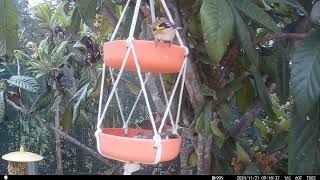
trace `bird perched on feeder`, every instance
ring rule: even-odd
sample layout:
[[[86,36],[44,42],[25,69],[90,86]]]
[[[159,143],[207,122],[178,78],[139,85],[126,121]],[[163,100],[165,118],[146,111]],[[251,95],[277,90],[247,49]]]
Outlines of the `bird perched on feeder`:
[[[164,17],[160,17],[162,18],[157,18],[157,20],[152,24],[154,38],[156,42],[156,47],[158,44],[158,42],[163,42],[170,43],[170,47],[174,39],[176,34],[176,32],[178,29],[182,29],[179,27],[177,27]]]

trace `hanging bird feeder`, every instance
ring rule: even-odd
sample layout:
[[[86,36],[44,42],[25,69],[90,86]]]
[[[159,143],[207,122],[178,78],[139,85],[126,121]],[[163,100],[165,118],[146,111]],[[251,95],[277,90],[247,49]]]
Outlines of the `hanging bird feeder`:
[[[8,161],[8,174],[11,175],[36,175],[37,173],[37,166],[36,162],[41,160],[44,158],[43,157],[37,154],[25,151],[23,147],[24,146],[21,146],[19,151],[9,153],[2,156],[2,159]]]
[[[154,41],[137,40],[133,40],[132,43],[135,48],[136,53],[139,64],[142,72],[163,73],[178,73],[184,60],[185,53],[185,49],[175,45],[169,46],[166,44],[159,43],[157,46]],[[104,59],[106,65],[115,69],[120,69],[127,50],[127,40],[119,40],[110,42],[104,44],[104,53],[108,55]],[[130,53],[126,64],[124,69],[130,71],[137,71],[132,53]]]
[[[125,167],[125,174],[130,174],[140,168],[137,164],[133,167],[133,163],[154,164],[172,160],[179,155],[181,143],[181,138],[177,131],[185,79],[188,49],[184,45],[177,30],[176,35],[179,45],[169,45],[164,43],[160,43],[156,46],[155,41],[137,40],[133,38],[141,0],[136,0],[135,8],[128,38],[124,40],[114,40],[120,25],[127,10],[130,0],[128,0],[113,33],[109,42],[105,43],[104,48],[104,63],[103,67],[99,105],[97,128],[95,135],[97,140],[97,149],[99,153],[106,157],[127,163]],[[137,72],[141,89],[139,93],[128,117],[125,119],[123,114],[121,105],[117,90],[118,84],[124,70]],[[157,130],[152,112],[145,85],[148,80],[150,73],[158,73],[166,102],[166,107],[165,112],[162,118],[160,127]],[[137,105],[142,94],[145,100],[145,104],[147,108],[152,126],[152,130],[134,129],[128,127],[129,122]],[[102,123],[112,99],[115,94],[123,124],[123,128],[103,128]],[[178,73],[177,78],[172,90],[170,97],[167,97],[161,73]],[[113,86],[103,108],[103,96],[105,73],[107,66],[110,73]],[[173,138],[166,138],[161,136],[163,132],[162,131],[168,115],[172,126],[172,133],[176,136]],[[171,105],[180,83],[180,88],[177,113],[174,122],[171,110]],[[164,0],[160,1],[170,21],[174,24],[173,19],[167,6]],[[156,19],[155,15],[154,0],[150,0],[150,6],[152,21]],[[114,80],[113,73],[114,69],[119,70],[117,78]],[[152,138],[137,138],[142,134]],[[142,72],[147,73],[144,79],[142,75]]]

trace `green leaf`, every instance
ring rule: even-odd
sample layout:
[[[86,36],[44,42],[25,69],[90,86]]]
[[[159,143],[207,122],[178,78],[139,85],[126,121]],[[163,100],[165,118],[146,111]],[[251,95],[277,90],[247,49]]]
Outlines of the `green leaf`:
[[[234,27],[234,21],[233,17],[232,12],[228,4],[225,0],[204,0],[200,10],[201,20],[201,25],[203,30],[207,51],[211,59],[213,64],[217,64],[221,59],[227,49],[229,42],[233,35]]]
[[[239,145],[238,141],[236,144],[237,155],[238,161],[245,165],[248,165],[251,161],[249,156],[245,150],[240,146],[242,145]]]
[[[216,92],[212,89],[211,89],[207,86],[205,84],[201,84],[200,87],[200,91],[201,95],[206,96],[210,96],[215,97],[216,96]]]
[[[316,102],[318,102],[320,94],[320,80],[319,82],[320,76],[320,29],[311,33],[300,43],[293,56],[291,74],[291,89],[292,95],[297,104],[299,112],[305,114],[309,112]]]
[[[72,122],[74,122],[79,118],[80,112],[80,107],[82,103],[86,100],[87,96],[88,89],[89,83],[84,86],[76,93],[72,99],[75,97],[79,98],[78,99],[74,106],[73,114],[73,118]]]
[[[51,24],[54,24],[54,22],[58,22],[58,23],[61,27],[66,28],[69,24],[69,20],[67,16],[64,11],[65,4],[68,2],[61,2],[57,8],[56,7],[55,13],[54,13],[52,18],[51,19]]]
[[[39,26],[40,27],[46,30],[50,30],[52,25],[51,23],[51,19],[52,13],[51,7],[48,3],[44,3],[39,5],[36,11],[36,16],[38,17],[39,21],[40,21]]]
[[[205,106],[197,111],[196,116],[197,119],[196,120],[195,129],[197,133],[199,133],[203,134],[206,139],[211,133],[211,123],[209,123],[213,120],[212,111],[213,110],[212,107],[211,103],[206,105]]]
[[[1,91],[0,94],[0,123],[3,121],[6,109],[5,104],[5,98],[4,91]]]
[[[254,125],[257,130],[258,128],[258,130],[262,136],[262,137],[267,138],[268,131],[267,127],[259,118],[255,118]]]
[[[264,81],[259,72],[256,72],[254,76],[255,77],[254,80],[255,88],[257,92],[259,98],[261,102],[262,107],[269,117],[270,118],[274,121],[278,120],[277,119],[276,113],[275,113],[272,102],[270,96],[270,95],[264,83]]]
[[[58,63],[56,62],[60,62],[61,59],[62,61],[62,58],[65,52],[66,47],[67,49],[68,41],[63,41],[58,47],[54,49],[51,55],[52,56],[51,59],[52,61]]]
[[[0,0],[0,57],[6,55],[11,55],[13,54],[13,50],[17,48],[18,36],[18,16],[15,1],[11,0]]]
[[[287,4],[291,6],[296,8],[302,12],[306,15],[307,15],[307,13],[303,6],[296,0],[267,0],[267,1],[272,3],[272,2],[274,3],[275,2]]]
[[[239,38],[244,48],[251,63],[254,67],[254,69],[256,69],[258,64],[258,55],[252,43],[251,37],[248,29],[242,18],[237,10],[232,6],[231,5],[233,14],[234,15],[237,32]],[[234,2],[233,0],[232,2]]]
[[[80,121],[79,122],[81,127],[86,128],[88,127],[89,123],[88,116],[85,110],[80,110],[80,115],[79,119]]]
[[[276,131],[279,132],[289,132],[290,126],[291,128],[291,123],[290,119],[286,119],[286,118],[282,120],[278,123],[277,122]]]
[[[72,110],[71,108],[67,108],[63,114],[61,121],[62,129],[65,133],[68,133],[71,127],[72,123]]]
[[[23,89],[27,91],[35,93],[38,92],[39,88],[37,81],[33,78],[31,77],[23,76],[19,75],[21,76],[14,76],[10,77],[7,81],[9,84]]]
[[[281,30],[274,21],[264,10],[248,0],[235,0],[237,1],[232,1],[236,8],[242,12],[247,16],[253,20],[260,24],[266,28],[274,32],[275,33],[281,33]]]
[[[89,90],[90,97],[94,98],[99,96],[100,94],[101,86],[102,72],[100,72],[93,88]],[[105,82],[106,85],[106,79],[104,80]]]
[[[231,125],[233,121],[232,113],[231,109],[231,105],[226,102],[221,102],[218,106],[217,108],[217,112],[221,118],[223,125],[226,128],[230,128]]]
[[[220,129],[218,125],[219,121],[220,120],[216,119],[212,121],[211,124],[211,129],[213,133],[217,138],[215,138],[218,147],[221,148],[222,148],[222,147],[224,143],[227,138],[227,137]]]
[[[254,92],[254,88],[253,90],[251,83],[248,79],[243,82],[242,83],[242,88],[237,91],[236,92],[236,101],[239,112],[242,114],[246,112],[248,107],[252,104],[255,98]]]
[[[79,13],[82,19],[85,23],[88,26],[92,28],[94,23],[96,13],[97,13],[96,9],[97,5],[97,0],[77,0],[79,8]]]
[[[319,168],[320,160],[320,125],[319,121],[320,117],[319,104],[318,104],[312,109],[312,113],[309,118],[310,119],[299,116],[299,113],[295,110],[299,107],[296,106],[293,114],[292,115],[292,127],[290,130],[289,138],[288,157],[289,162],[288,163],[288,174],[291,175],[297,174],[301,175],[316,174],[320,174],[320,166]]]
[[[203,130],[205,126],[204,119],[204,108],[200,108],[202,109],[198,109],[195,116],[196,117],[195,120],[195,131],[198,133],[202,133]]]
[[[81,22],[81,18],[79,12],[77,4],[74,9],[72,14],[71,21],[69,28],[68,28],[70,33],[73,35],[77,35],[79,31]]]
[[[266,62],[268,70],[268,74],[276,81],[277,87],[276,92],[281,104],[283,104],[287,102],[289,95],[289,89],[290,73],[289,62],[290,62],[286,54],[286,50],[282,44],[275,44],[274,46],[274,50],[272,55],[267,57]]]
[[[188,159],[187,164],[189,168],[191,168],[197,166],[198,159],[197,155],[195,151],[194,150],[191,154],[190,152]]]
[[[54,92],[52,91],[46,91],[46,92],[40,95],[35,101],[32,106],[31,110],[34,111],[39,111],[50,106],[50,104],[52,104],[54,100]]]

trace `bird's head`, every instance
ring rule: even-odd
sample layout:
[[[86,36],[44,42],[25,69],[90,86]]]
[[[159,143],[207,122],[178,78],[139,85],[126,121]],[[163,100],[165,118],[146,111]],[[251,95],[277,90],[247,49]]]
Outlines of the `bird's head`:
[[[168,23],[168,20],[166,18],[162,17],[159,18],[159,16],[155,22],[154,21],[153,27],[153,31],[165,29],[166,27],[166,23]]]

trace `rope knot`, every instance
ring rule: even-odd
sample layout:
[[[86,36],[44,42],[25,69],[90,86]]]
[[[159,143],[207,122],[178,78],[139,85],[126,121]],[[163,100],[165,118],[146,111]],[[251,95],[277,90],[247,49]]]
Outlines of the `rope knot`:
[[[101,129],[97,129],[95,132],[95,136],[96,138],[100,136],[98,135],[103,131]]]
[[[161,139],[162,141],[160,134],[156,133],[153,137],[154,143],[154,147],[156,148],[160,148],[161,146]]]

